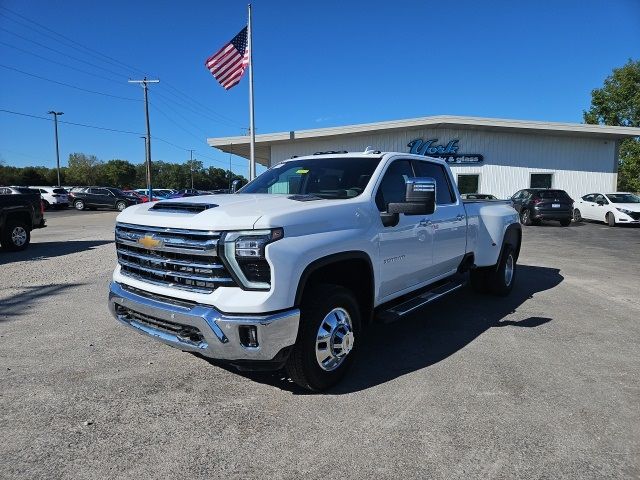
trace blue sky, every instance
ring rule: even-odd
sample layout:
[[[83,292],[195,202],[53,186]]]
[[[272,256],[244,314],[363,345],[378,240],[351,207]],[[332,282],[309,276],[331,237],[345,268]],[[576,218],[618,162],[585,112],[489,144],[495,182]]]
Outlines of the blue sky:
[[[591,89],[598,87],[615,66],[640,57],[640,0],[439,1],[311,1],[257,0],[253,3],[256,131],[263,133],[444,114],[575,122],[582,121],[582,110],[588,108]],[[153,140],[153,159],[178,162],[189,158],[188,148],[206,165],[229,166],[229,156],[206,146],[205,137],[239,135],[248,124],[248,78],[226,93],[204,67],[204,60],[228,41],[246,24],[246,1],[134,1],[112,0],[108,2],[0,0],[0,65],[128,100],[84,92],[0,67],[0,109],[44,117],[51,108],[65,113],[61,120],[135,132],[145,132],[141,87],[128,84],[128,78],[141,78],[145,73],[162,81],[150,91],[152,135],[171,143]],[[52,122],[0,112],[0,159],[10,165],[55,165]],[[144,157],[144,142],[137,136],[60,124],[61,163],[73,152],[93,153],[105,161],[117,157],[140,163]],[[246,160],[233,157],[233,170],[247,176]],[[72,43],[52,32],[60,33],[77,43]]]

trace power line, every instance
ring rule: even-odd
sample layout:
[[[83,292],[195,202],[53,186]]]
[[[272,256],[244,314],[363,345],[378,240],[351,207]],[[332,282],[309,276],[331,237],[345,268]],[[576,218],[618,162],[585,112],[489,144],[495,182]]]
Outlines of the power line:
[[[143,74],[147,74],[141,70],[127,64],[96,50],[86,46],[35,21],[28,18],[4,6],[0,5],[1,8],[9,13],[35,25],[42,29],[52,33],[58,37],[63,38],[66,42],[77,46],[78,47],[70,47],[78,50],[79,47],[95,55],[98,55],[103,58],[103,61],[117,65],[121,65],[119,68],[125,67],[128,71],[133,70]],[[17,23],[21,23],[5,15],[4,16]],[[43,35],[54,38],[49,35],[39,32]],[[65,43],[58,40],[61,43]]]
[[[225,123],[229,126],[237,127],[239,125],[232,121],[227,121],[224,117],[218,118],[213,117],[208,114],[202,113],[206,111],[203,107],[203,111],[198,110],[181,100],[176,100],[169,97],[156,91],[155,95],[173,103],[177,106],[209,120],[218,123]],[[214,112],[208,112],[211,113],[216,113]]]
[[[61,62],[59,62],[50,58],[16,46],[5,42],[0,41],[0,45],[1,44],[6,46],[39,58],[51,63],[53,63],[82,73],[88,75],[115,83],[121,85],[120,81],[102,76]]]
[[[59,123],[64,124],[94,129],[127,134],[140,135],[139,132],[128,131],[92,125],[66,121],[59,120]],[[39,119],[49,121],[54,121],[50,118],[8,110],[4,109],[0,109],[0,112],[27,117]]]
[[[218,113],[203,106],[201,101],[196,100],[188,95],[182,92],[167,82],[165,82],[165,86],[170,88],[183,97],[193,105],[197,108],[207,112],[215,115],[221,119],[226,121],[234,126],[241,126],[237,121]]]
[[[86,93],[90,93],[129,101],[140,102],[141,100],[106,93],[87,89],[73,85],[61,82],[37,75],[20,70],[6,65],[0,64],[0,67],[20,73],[29,76],[53,83],[86,92]]]
[[[48,46],[24,36],[11,31],[4,28],[0,27],[0,30],[8,33],[28,42],[32,43],[40,47],[54,52],[65,57],[65,58],[69,58],[96,68],[103,70],[112,74],[118,77],[124,77],[125,75],[103,67],[92,62],[82,59]]]

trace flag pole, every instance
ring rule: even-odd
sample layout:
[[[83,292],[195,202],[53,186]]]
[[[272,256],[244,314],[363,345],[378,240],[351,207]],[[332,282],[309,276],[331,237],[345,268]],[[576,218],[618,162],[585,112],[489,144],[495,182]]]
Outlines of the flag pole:
[[[252,54],[253,56],[252,33],[252,21],[251,4],[248,4],[248,37],[249,59],[249,98],[250,110],[249,114],[250,118],[250,155],[249,178],[250,181],[256,177],[255,150],[255,134],[254,111],[254,100]]]

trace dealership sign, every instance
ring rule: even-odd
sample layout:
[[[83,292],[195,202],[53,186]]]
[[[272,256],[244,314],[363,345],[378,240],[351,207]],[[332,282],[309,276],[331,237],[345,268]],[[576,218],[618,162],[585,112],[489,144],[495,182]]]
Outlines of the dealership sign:
[[[451,164],[474,164],[483,162],[483,156],[479,154],[458,153],[458,139],[451,140],[446,145],[442,144],[437,144],[438,139],[422,140],[424,139],[414,139],[406,146],[410,147],[410,153],[440,158]]]

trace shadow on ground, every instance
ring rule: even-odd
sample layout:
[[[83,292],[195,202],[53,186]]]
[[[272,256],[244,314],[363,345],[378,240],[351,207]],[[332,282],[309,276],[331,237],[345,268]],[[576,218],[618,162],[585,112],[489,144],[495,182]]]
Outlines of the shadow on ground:
[[[63,293],[67,290],[84,285],[77,283],[69,283],[67,284],[52,284],[46,285],[25,287],[24,291],[4,299],[0,299],[0,323],[12,320],[26,313],[38,302],[44,300],[48,301],[52,298]]]
[[[28,246],[26,250],[15,252],[0,251],[0,265],[16,261],[42,260],[43,259],[57,257],[75,253],[86,250],[90,250],[102,245],[113,243],[113,240],[84,240],[80,241],[48,242],[33,243]]]
[[[468,287],[422,309],[404,320],[388,325],[376,323],[370,326],[365,333],[359,354],[351,369],[341,383],[326,393],[331,394],[343,394],[363,390],[437,363],[458,352],[490,328],[535,328],[553,320],[544,316],[529,317],[520,321],[502,320],[515,311],[535,294],[555,287],[565,279],[556,268],[519,265],[514,289],[508,297],[495,297],[476,294]],[[238,372],[252,380],[268,384],[300,394],[308,393],[296,387],[282,372],[254,373]]]

